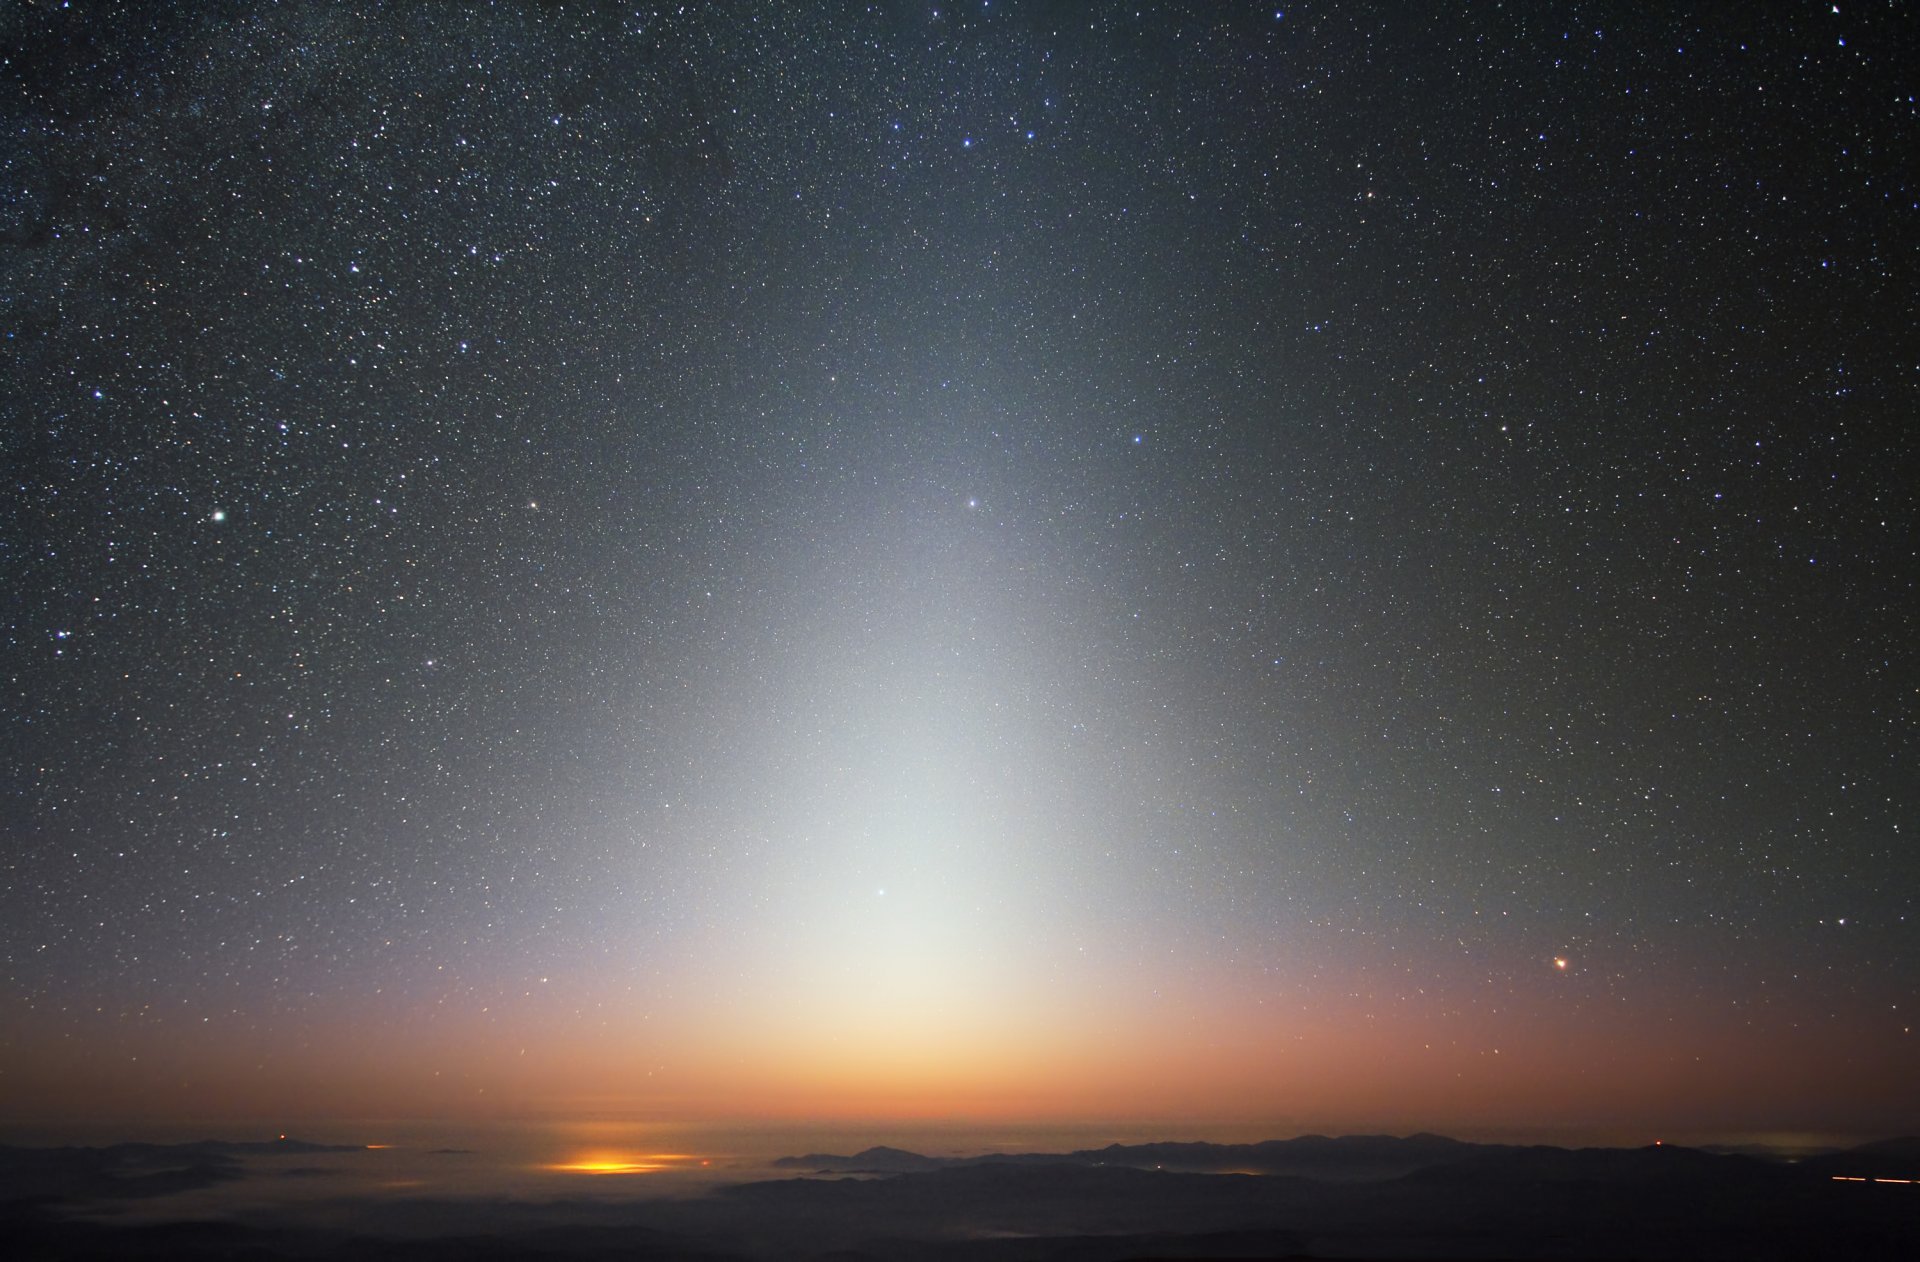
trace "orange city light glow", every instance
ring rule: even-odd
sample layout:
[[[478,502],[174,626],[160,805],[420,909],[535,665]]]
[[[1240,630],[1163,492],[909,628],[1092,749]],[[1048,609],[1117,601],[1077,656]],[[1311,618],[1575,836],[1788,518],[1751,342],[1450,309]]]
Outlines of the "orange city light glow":
[[[698,1160],[695,1156],[687,1154],[663,1153],[646,1154],[601,1150],[595,1150],[580,1154],[570,1160],[549,1165],[545,1168],[558,1172],[596,1175],[650,1173],[665,1169],[677,1163]]]

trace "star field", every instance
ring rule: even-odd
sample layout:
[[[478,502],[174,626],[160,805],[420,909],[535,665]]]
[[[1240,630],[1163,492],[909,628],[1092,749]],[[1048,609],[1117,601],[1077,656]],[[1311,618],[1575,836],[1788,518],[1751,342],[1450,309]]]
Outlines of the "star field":
[[[1586,3],[1432,14],[1359,5],[1007,4],[806,6],[23,4],[0,21],[0,401],[5,407],[0,1075],[57,1110],[482,1108],[608,1098],[636,1110],[972,1110],[1337,1120],[1368,1109],[1438,1126],[1676,1116],[1695,1126],[1869,1128],[1916,1116],[1916,602],[1916,32],[1894,4],[1798,5],[1695,14]]]

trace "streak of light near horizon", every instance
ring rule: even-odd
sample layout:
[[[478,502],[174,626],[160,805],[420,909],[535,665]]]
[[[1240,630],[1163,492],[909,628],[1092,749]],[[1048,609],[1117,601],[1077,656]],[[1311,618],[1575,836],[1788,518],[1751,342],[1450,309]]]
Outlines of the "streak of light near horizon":
[[[593,1149],[561,1162],[544,1164],[540,1168],[556,1172],[594,1175],[651,1173],[697,1163],[702,1166],[709,1166],[709,1160],[691,1154],[637,1153]]]

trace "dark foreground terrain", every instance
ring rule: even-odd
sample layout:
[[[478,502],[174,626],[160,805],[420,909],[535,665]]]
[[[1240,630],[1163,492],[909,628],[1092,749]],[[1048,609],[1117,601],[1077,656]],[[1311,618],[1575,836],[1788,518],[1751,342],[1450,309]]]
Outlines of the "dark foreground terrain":
[[[936,1159],[890,1149],[789,1158],[780,1164],[805,1176],[735,1185],[678,1200],[529,1202],[506,1200],[342,1200],[293,1222],[262,1213],[220,1221],[156,1221],[153,1211],[179,1192],[245,1182],[250,1154],[344,1151],[282,1143],[0,1150],[0,1236],[9,1259],[322,1259],[378,1257],[443,1262],[459,1259],[906,1259],[933,1262],[1100,1261],[1131,1258],[1735,1259],[1918,1258],[1920,1246],[1920,1140],[1893,1141],[1793,1162],[1680,1148],[1584,1149],[1474,1145],[1433,1136],[1303,1138],[1255,1145],[1157,1144],[1043,1156]],[[137,1204],[144,1222],[114,1222],[114,1208]]]

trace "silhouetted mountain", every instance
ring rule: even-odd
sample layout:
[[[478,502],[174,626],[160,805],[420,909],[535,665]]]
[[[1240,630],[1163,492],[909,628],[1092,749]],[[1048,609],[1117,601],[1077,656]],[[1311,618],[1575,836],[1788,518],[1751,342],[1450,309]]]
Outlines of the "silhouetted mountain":
[[[1920,1162],[1920,1137],[1900,1137],[1860,1145],[1848,1151],[1855,1154]]]
[[[851,1156],[828,1154],[811,1154],[777,1159],[772,1165],[781,1168],[795,1168],[826,1172],[855,1174],[872,1173],[903,1173],[927,1171],[958,1163],[960,1159],[946,1159],[926,1156],[886,1146],[875,1146]]]
[[[239,1141],[205,1140],[163,1145],[135,1143],[123,1143],[110,1146],[106,1151],[127,1154],[150,1154],[157,1158],[182,1154],[254,1155],[305,1154],[364,1151],[365,1145],[329,1145],[281,1137],[270,1141]]]
[[[1813,1157],[1829,1155],[1847,1150],[1831,1146],[1812,1148],[1790,1148],[1769,1144],[1703,1144],[1698,1147],[1699,1151],[1720,1155],[1744,1156],[1767,1161],[1786,1162],[1799,1162]]]
[[[180,1144],[121,1143],[103,1147],[22,1148],[0,1145],[0,1201],[151,1198],[236,1180],[244,1176],[240,1161],[242,1156],[357,1151],[354,1147],[320,1145],[297,1140],[279,1139],[265,1142],[197,1141]]]
[[[1798,1163],[1803,1170],[1830,1178],[1907,1179],[1920,1180],[1920,1138],[1903,1137],[1870,1143],[1843,1151],[1825,1154]]]
[[[1403,1138],[1383,1135],[1331,1137],[1311,1135],[1291,1139],[1227,1145],[1198,1142],[1121,1145],[1070,1154],[1073,1159],[1115,1165],[1185,1171],[1287,1174],[1326,1179],[1380,1179],[1396,1177],[1414,1170],[1459,1159],[1471,1153],[1496,1150],[1493,1146],[1475,1145],[1435,1135],[1419,1134]]]
[[[1091,1165],[1188,1172],[1272,1174],[1341,1180],[1392,1178],[1476,1153],[1509,1151],[1502,1146],[1476,1145],[1428,1133],[1402,1138],[1382,1135],[1333,1138],[1317,1135],[1247,1144],[1219,1144],[1203,1142],[1162,1142],[1059,1153],[1017,1154],[996,1153],[962,1158],[931,1157],[891,1148],[872,1148],[855,1155],[815,1154],[777,1159],[775,1167],[834,1173],[907,1173],[980,1165]]]
[[[1635,1149],[1586,1148],[1574,1150],[1548,1146],[1532,1146],[1469,1152],[1458,1160],[1426,1169],[1409,1177],[1436,1183],[1663,1183],[1736,1183],[1748,1185],[1798,1177],[1786,1166],[1746,1156],[1714,1154],[1676,1145],[1653,1145]]]
[[[201,1152],[177,1154],[167,1161],[150,1154],[128,1152],[121,1148],[75,1148],[35,1149],[0,1147],[0,1203],[6,1202],[157,1197],[240,1179],[243,1173],[235,1157]]]

